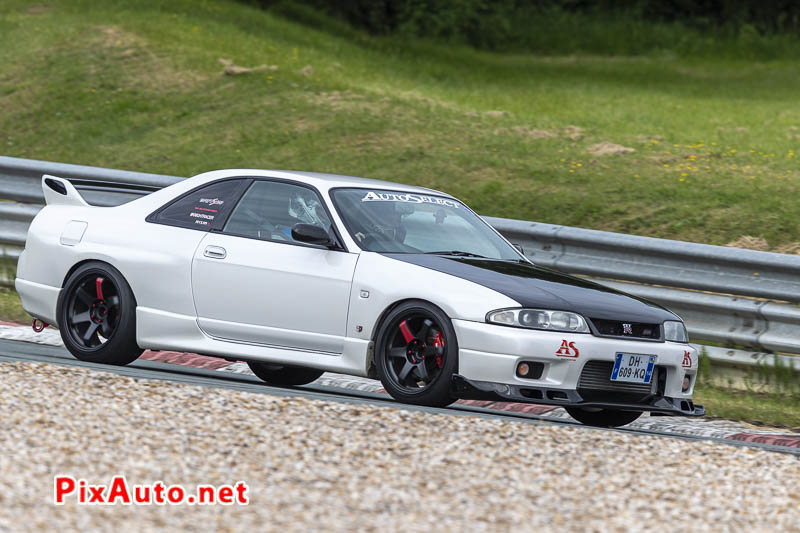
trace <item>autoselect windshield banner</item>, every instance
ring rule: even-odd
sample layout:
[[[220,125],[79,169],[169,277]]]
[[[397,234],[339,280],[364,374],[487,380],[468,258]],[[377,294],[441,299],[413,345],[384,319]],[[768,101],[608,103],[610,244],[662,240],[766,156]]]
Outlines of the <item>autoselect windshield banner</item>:
[[[360,200],[363,202],[373,202],[377,201],[390,202],[401,202],[418,204],[422,204],[426,203],[440,205],[455,208],[459,208],[458,202],[448,199],[438,197],[407,193],[381,192],[370,191]]]

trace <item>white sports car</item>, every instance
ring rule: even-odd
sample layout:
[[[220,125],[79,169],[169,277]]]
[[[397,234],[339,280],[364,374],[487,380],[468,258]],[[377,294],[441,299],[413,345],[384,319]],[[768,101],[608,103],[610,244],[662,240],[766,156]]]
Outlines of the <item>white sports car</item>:
[[[379,378],[388,393],[401,402],[443,407],[460,398],[537,403],[564,406],[575,419],[590,425],[622,426],[646,411],[679,415],[704,415],[704,410],[690,401],[699,363],[680,318],[662,307],[585,280],[534,265],[481,218],[454,197],[429,189],[338,175],[260,170],[226,170],[204,173],[117,207],[90,207],[69,180],[44,175],[42,183],[47,205],[34,219],[18,264],[16,287],[24,307],[37,321],[58,325],[66,347],[79,360],[120,365],[135,361],[144,349],[185,351],[247,362],[255,374],[270,384],[288,386],[308,384],[326,371]]]

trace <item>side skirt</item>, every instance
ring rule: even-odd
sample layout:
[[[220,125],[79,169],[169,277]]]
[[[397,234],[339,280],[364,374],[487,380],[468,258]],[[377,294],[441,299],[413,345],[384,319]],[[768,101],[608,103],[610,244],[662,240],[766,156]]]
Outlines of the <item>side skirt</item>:
[[[343,353],[336,355],[325,352],[301,351],[288,348],[259,345],[229,341],[213,338],[205,334],[198,326],[196,317],[177,314],[139,306],[137,310],[137,342],[140,347],[155,350],[169,350],[195,353],[232,360],[268,362],[301,366],[352,375],[366,377],[367,373],[367,355],[370,341],[345,337]]]

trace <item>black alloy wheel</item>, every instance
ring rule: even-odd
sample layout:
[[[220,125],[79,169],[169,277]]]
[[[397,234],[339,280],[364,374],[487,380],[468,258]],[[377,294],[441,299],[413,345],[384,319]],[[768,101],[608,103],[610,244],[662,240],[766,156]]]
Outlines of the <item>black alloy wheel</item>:
[[[67,326],[74,341],[86,350],[94,350],[100,347],[113,337],[119,323],[120,311],[119,290],[111,280],[98,273],[94,275],[90,273],[81,278],[70,295],[67,304]]]
[[[69,277],[59,298],[58,313],[59,328],[66,347],[78,359],[91,362],[124,365],[136,360],[142,352],[136,342],[135,310],[136,304],[131,289],[122,275],[114,268],[104,263],[92,262],[81,266]]]
[[[378,333],[375,355],[378,374],[386,390],[396,399],[401,402],[433,406],[447,406],[455,400],[451,392],[451,380],[458,367],[458,348],[455,333],[450,319],[439,309],[425,302],[408,302],[399,306],[386,317]]]

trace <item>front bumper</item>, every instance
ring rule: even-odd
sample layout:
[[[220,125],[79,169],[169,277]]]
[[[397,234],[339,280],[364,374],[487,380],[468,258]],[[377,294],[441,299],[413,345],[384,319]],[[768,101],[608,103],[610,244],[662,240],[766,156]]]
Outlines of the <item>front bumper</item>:
[[[452,377],[453,394],[460,399],[482,400],[576,407],[599,408],[660,413],[666,415],[695,416],[705,416],[705,408],[695,404],[689,399],[674,398],[658,395],[653,395],[643,400],[633,403],[610,401],[586,401],[577,390],[555,389],[526,385],[522,386],[491,382],[470,380],[458,374]]]
[[[466,399],[486,399],[543,404],[625,409],[695,416],[703,415],[704,410],[694,406],[691,400],[698,370],[698,352],[689,344],[600,337],[589,334],[573,334],[516,328],[453,319],[459,344],[459,377],[455,386],[457,396]],[[610,382],[611,368],[618,352],[656,356],[657,362],[651,386],[631,386]],[[520,377],[515,372],[521,361],[541,366],[541,373],[530,377]],[[607,371],[608,380],[603,378]]]

